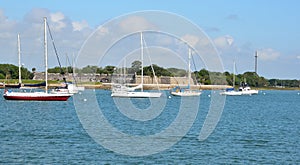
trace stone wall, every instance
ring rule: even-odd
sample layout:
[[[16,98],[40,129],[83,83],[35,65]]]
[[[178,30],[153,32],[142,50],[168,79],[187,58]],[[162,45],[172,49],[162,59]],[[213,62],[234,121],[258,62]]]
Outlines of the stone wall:
[[[74,77],[76,77],[76,81],[83,82],[107,82],[107,83],[111,82],[111,76],[96,74],[75,74]],[[188,78],[186,77],[174,77],[162,76],[157,78],[158,84],[172,84],[187,85],[188,83]],[[140,84],[141,82],[141,76],[139,75],[132,75],[131,77],[129,76],[126,77],[126,82]],[[60,81],[63,80],[63,76],[61,74],[57,73],[48,73],[48,80]],[[146,76],[144,76],[144,84],[155,84],[157,83],[154,77]],[[44,73],[40,72],[35,72],[34,75],[33,80],[44,80]],[[70,72],[69,74],[65,74],[65,77],[67,81],[73,81],[73,76]],[[113,79],[117,81],[118,77],[116,76],[115,75]],[[195,84],[193,80],[191,78],[191,84]],[[118,76],[121,78],[123,78],[122,76]]]
[[[187,85],[188,83],[188,78],[186,77],[170,77],[166,76],[158,77],[156,81],[154,77],[153,78],[149,76],[144,76],[144,84],[156,84],[158,81],[158,84],[172,84]],[[136,84],[140,84],[141,82],[141,76],[136,76]],[[191,78],[191,84],[195,84],[193,80]]]
[[[105,75],[95,74],[77,74],[77,72],[74,76],[75,77],[77,81],[84,82],[109,82],[111,78]],[[48,73],[48,80],[52,80],[57,81],[63,80],[63,76],[61,74],[57,73]],[[34,75],[33,80],[44,80],[45,78],[44,73],[40,72],[35,72]],[[69,73],[67,74],[65,74],[64,77],[65,77],[67,81],[73,81],[74,77],[73,79],[73,74]]]

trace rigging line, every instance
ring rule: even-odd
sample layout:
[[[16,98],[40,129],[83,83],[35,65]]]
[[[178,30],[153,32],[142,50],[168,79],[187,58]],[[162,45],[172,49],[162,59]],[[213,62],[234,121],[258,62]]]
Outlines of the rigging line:
[[[52,44],[54,48],[55,53],[57,58],[58,64],[59,62],[60,71],[63,76],[63,79],[65,83],[66,81],[66,77],[65,79],[64,73],[62,69],[61,63],[59,58],[58,54],[54,41],[50,28],[48,22],[47,24],[48,29],[52,42]]]
[[[147,44],[146,43],[144,37],[142,39],[146,49],[147,53],[150,63],[150,64],[153,74],[154,77],[159,91],[160,91],[160,89],[158,83],[157,77],[156,77],[152,62],[151,57],[150,59],[150,55]]]
[[[191,55],[193,64],[196,71],[197,71],[197,69],[193,55],[192,53]],[[197,74],[195,76],[195,72],[194,74],[196,81],[197,86],[198,85],[197,76],[196,78]],[[194,51],[190,52],[193,53],[193,52]]]
[[[196,71],[197,71],[197,70],[196,66],[195,61],[192,53],[191,55],[193,64]],[[192,50],[192,52],[193,52],[193,51]]]
[[[74,66],[72,65],[67,54],[66,55],[68,64],[73,67],[72,68],[72,70]],[[77,81],[74,74],[76,73],[72,72],[72,76],[75,83],[77,86]],[[75,68],[74,67],[74,69],[75,69]]]
[[[234,65],[236,73],[233,73],[237,75],[238,73],[237,69],[236,64]]]

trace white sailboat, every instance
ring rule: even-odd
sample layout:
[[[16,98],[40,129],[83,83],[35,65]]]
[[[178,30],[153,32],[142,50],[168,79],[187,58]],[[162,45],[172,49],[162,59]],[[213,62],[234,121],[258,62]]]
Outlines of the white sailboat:
[[[127,76],[126,69],[126,57],[124,60],[124,69],[121,70],[123,77],[123,78],[115,80],[117,81],[113,83],[112,87],[112,91],[113,93],[120,92],[132,92],[136,90],[141,89],[143,85],[141,84],[136,85],[134,86],[127,84],[126,83],[126,74]]]
[[[237,91],[235,91],[235,60],[233,63],[233,87],[231,88],[224,89],[226,90],[220,93],[222,95],[235,96],[242,95],[242,93]]]
[[[74,54],[73,56],[73,61],[72,59],[73,67],[72,65],[73,69],[73,73],[72,74],[74,79],[73,80],[73,86],[68,86],[68,88],[71,92],[76,93],[78,93],[80,91],[84,91],[85,89],[85,87],[83,86],[78,86],[78,84],[75,75],[76,77],[76,75],[75,71],[76,73],[75,63]]]
[[[74,55],[73,56],[72,65],[73,71],[72,75],[73,79],[73,82],[65,82],[61,85],[64,87],[59,87],[55,89],[52,90],[51,93],[66,93],[75,94],[79,92],[80,91],[84,91],[85,89],[85,87],[83,86],[78,86],[78,84],[76,80],[75,66]]]
[[[191,58],[191,50],[189,47],[188,54],[188,86],[185,88],[181,88],[183,87],[178,86],[173,89],[173,91],[171,91],[171,94],[175,96],[199,96],[201,95],[201,91],[199,90],[192,90],[191,87],[191,62],[190,64]]]
[[[140,35],[141,53],[141,61],[142,65],[141,66],[141,84],[135,87],[129,88],[125,86],[121,85],[120,84],[118,88],[113,87],[111,96],[113,97],[117,97],[134,98],[156,98],[160,97],[162,93],[158,92],[152,92],[144,91],[143,86],[143,60],[144,56],[143,39],[143,35],[141,31]],[[136,89],[140,89],[140,91],[135,91]]]
[[[47,82],[48,76],[47,77],[48,71],[48,61],[47,38],[47,20],[45,16],[44,21],[44,45],[45,65],[45,83],[46,81],[45,91],[43,92],[17,92],[6,90],[5,91],[3,95],[3,97],[7,100],[16,100],[35,101],[64,101],[68,100],[68,98],[72,96],[72,94],[62,93],[48,93],[48,86]]]

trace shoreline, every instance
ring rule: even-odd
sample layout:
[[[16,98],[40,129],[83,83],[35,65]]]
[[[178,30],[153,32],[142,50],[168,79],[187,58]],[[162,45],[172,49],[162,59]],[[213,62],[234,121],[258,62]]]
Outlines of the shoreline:
[[[227,88],[232,88],[232,86],[228,85],[191,85],[191,88],[194,90],[223,90]],[[179,85],[177,84],[158,84],[158,86],[157,88],[157,84],[144,84],[144,89],[147,90],[158,90],[156,89],[165,90],[169,90]],[[87,89],[106,89],[110,90],[111,88],[112,83],[103,83],[99,84],[81,84],[78,86],[82,86],[86,88]],[[251,87],[252,89],[259,90],[300,90],[300,87],[282,87],[284,88],[276,87]],[[50,84],[49,86],[54,88],[60,86],[60,84]],[[137,86],[139,84],[129,84],[127,85],[132,87],[134,86]],[[183,87],[188,85],[184,84],[180,85],[179,86]]]
[[[191,85],[191,88],[194,90],[223,90],[227,88],[232,88],[232,86],[228,85]],[[158,90],[156,89],[165,90],[169,90],[179,85],[177,84],[144,84],[144,89],[147,90]],[[107,83],[95,84],[97,83],[91,84],[84,84],[84,83],[77,86],[82,86],[86,88],[87,89],[103,89],[110,90],[111,88],[112,83]],[[252,89],[261,90],[300,90],[300,87],[282,87],[284,88],[276,87],[251,87]],[[59,83],[50,83],[49,82],[48,87],[51,88],[61,87],[61,84]],[[128,84],[128,86],[136,86],[139,84]],[[4,88],[6,87],[2,84],[0,84],[0,88]],[[8,85],[17,85],[14,83],[8,83]],[[188,86],[183,84],[184,85],[180,85],[181,87]]]

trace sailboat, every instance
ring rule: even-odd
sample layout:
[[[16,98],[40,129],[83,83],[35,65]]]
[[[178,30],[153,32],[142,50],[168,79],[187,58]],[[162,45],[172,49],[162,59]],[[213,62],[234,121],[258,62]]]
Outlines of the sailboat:
[[[45,66],[45,81],[46,83],[44,92],[17,92],[5,90],[3,97],[7,100],[15,100],[34,101],[65,101],[72,96],[72,94],[62,93],[48,93],[48,86],[47,82],[48,76],[47,77],[48,71],[48,61],[47,38],[47,19],[48,18],[44,17],[44,46]]]
[[[73,56],[72,66],[73,70],[72,76],[73,78],[73,82],[66,82],[66,80],[63,84],[62,83],[63,87],[59,87],[52,90],[51,93],[66,93],[75,94],[79,92],[80,91],[84,91],[85,89],[85,87],[83,86],[78,86],[78,84],[76,80],[75,73],[76,75],[75,71],[75,67],[74,54]],[[67,56],[67,61],[69,61],[68,58]]]
[[[17,37],[18,54],[18,84],[9,84],[5,85],[5,88],[12,88],[29,89],[43,87],[47,84],[44,82],[39,83],[35,84],[24,84],[22,83],[21,74],[21,53],[20,38],[20,34],[18,34]]]
[[[171,94],[175,96],[199,96],[201,95],[201,91],[199,90],[191,90],[191,71],[190,67],[191,65],[190,60],[191,62],[191,50],[189,47],[188,56],[188,86],[185,88],[179,87],[181,86],[176,86],[173,90],[172,92],[171,90]]]
[[[239,88],[237,92],[235,89],[235,71],[236,65],[235,67],[235,63],[234,61],[233,74],[233,86],[232,88],[228,88],[224,90],[226,91],[219,93],[222,95],[232,96],[249,95],[258,94],[258,90],[252,90],[249,85],[245,82],[242,82],[240,87]]]
[[[113,97],[117,97],[134,98],[156,98],[160,97],[162,93],[158,92],[148,92],[144,91],[143,86],[143,59],[144,57],[143,35],[141,31],[140,35],[141,53],[141,64],[142,62],[141,71],[141,84],[140,84],[136,87],[129,88],[125,86],[121,85],[119,85],[120,88],[113,89],[115,88],[113,88],[111,96]],[[135,91],[135,89],[139,89],[140,87],[140,91]]]
[[[18,73],[19,79],[18,84],[7,84],[6,83],[5,88],[20,88],[21,86],[22,81],[21,80],[21,55],[20,40],[20,36],[18,33],[17,37],[17,41],[18,53],[18,69],[19,75]]]
[[[80,91],[84,91],[85,89],[85,87],[83,86],[78,86],[78,85],[75,75],[76,75],[75,70],[76,72],[75,63],[74,54],[73,56],[72,64],[73,74],[72,72],[73,82],[74,80],[73,84],[68,84],[68,89],[70,93],[78,93]]]
[[[220,93],[222,95],[235,96],[242,95],[242,93],[237,91],[235,91],[235,67],[236,69],[235,64],[235,60],[233,63],[233,87],[231,88],[226,88],[225,91]]]

